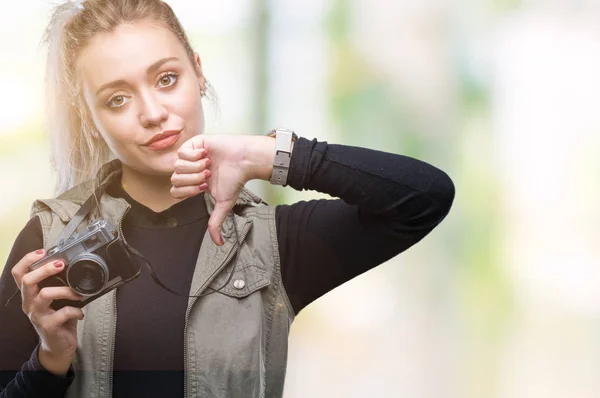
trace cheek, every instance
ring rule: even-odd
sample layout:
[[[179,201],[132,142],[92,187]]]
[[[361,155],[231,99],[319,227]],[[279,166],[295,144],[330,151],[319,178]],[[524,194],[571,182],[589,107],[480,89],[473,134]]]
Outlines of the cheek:
[[[131,115],[132,111],[128,109],[124,112],[120,113],[111,114],[107,112],[98,114],[95,122],[96,126],[104,139],[113,152],[119,157],[125,152],[127,152],[127,147],[130,145],[135,143],[135,134],[131,133],[136,131],[134,121]]]
[[[173,113],[174,113],[185,121],[185,125],[191,135],[202,134],[203,132],[204,118],[201,98],[198,86],[194,86],[188,88],[177,96],[173,103]]]

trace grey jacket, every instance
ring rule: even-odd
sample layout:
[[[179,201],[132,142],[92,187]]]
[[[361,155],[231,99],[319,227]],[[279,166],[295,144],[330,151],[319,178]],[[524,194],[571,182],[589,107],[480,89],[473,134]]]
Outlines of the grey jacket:
[[[267,205],[245,188],[239,196],[233,216],[241,242],[240,248],[236,243],[232,217],[227,217],[222,229],[225,244],[219,247],[205,234],[199,251],[189,295],[199,295],[209,287],[217,288],[223,286],[229,276],[235,255],[239,249],[239,255],[234,274],[220,293],[189,299],[185,319],[184,347],[185,367],[185,397],[282,397],[286,370],[288,337],[294,313],[282,283],[275,225],[275,209]],[[112,372],[117,314],[115,289],[84,307],[85,319],[78,322],[78,348],[73,365],[77,376],[67,392],[67,397],[106,398],[112,396]],[[35,201],[31,214],[40,218],[45,249],[52,244],[82,203],[88,198],[99,184],[106,184],[120,176],[121,168],[118,160],[103,166],[96,179],[79,185],[55,199]],[[130,207],[124,199],[112,197],[104,192],[99,201],[99,215],[119,226]],[[210,213],[214,207],[214,199],[205,193],[207,208]]]

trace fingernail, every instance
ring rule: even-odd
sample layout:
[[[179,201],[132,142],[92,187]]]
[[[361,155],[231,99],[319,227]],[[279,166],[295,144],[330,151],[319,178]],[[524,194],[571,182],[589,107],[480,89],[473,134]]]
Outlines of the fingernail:
[[[37,255],[44,253],[44,249],[38,249],[40,250],[36,250],[35,253],[35,254],[39,254]]]
[[[209,167],[211,163],[211,160],[210,159],[206,159],[206,167]]]
[[[60,260],[57,260],[53,262],[53,265],[57,268],[62,268],[63,264],[64,263]]]
[[[223,245],[224,243],[223,237],[221,235],[219,238],[220,245]]]
[[[210,170],[205,170],[204,173],[206,178],[210,177],[211,175],[211,174]]]
[[[200,185],[199,184],[199,188],[200,190],[204,190],[208,189],[208,185],[205,183]]]

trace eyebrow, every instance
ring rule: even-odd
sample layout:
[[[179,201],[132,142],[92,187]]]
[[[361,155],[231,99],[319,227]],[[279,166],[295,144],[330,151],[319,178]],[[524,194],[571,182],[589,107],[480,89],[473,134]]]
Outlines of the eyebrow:
[[[157,61],[147,68],[147,74],[150,74],[154,72],[158,69],[164,64],[170,61],[179,60],[179,58],[175,57],[167,57],[169,58],[164,58]],[[120,79],[101,85],[96,92],[96,96],[105,89],[112,88],[127,84],[126,80]]]

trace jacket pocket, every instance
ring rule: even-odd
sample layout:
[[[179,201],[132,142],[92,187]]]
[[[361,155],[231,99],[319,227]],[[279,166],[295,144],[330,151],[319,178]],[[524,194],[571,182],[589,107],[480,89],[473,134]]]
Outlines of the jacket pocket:
[[[224,268],[222,272],[215,278],[209,286],[209,289],[219,290],[218,292],[231,297],[240,298],[246,297],[270,284],[270,279],[266,272],[255,263],[247,263],[238,261],[237,265],[231,264]]]

